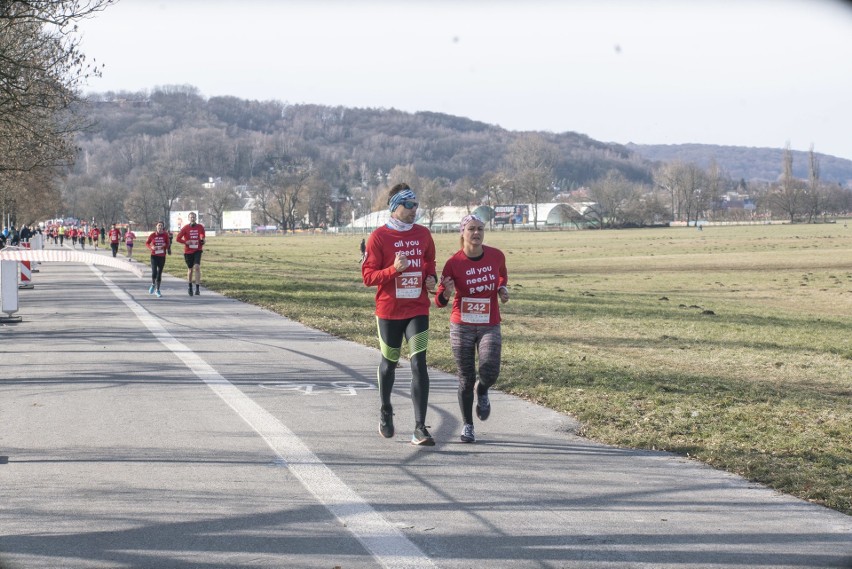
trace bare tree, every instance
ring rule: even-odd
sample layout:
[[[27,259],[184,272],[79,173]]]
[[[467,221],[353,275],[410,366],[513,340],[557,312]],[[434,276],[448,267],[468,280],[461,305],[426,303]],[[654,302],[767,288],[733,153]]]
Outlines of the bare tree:
[[[772,209],[777,211],[789,218],[791,222],[795,222],[796,218],[803,210],[804,198],[804,185],[793,176],[793,157],[788,143],[785,148],[782,173],[777,184],[776,184],[773,192],[769,195],[769,199]]]
[[[312,171],[312,162],[308,159],[303,158],[286,161],[277,160],[275,166],[271,167],[267,175],[263,180],[257,198],[257,205],[263,215],[274,220],[279,227],[293,231],[297,228],[298,211],[307,193],[307,183]]]
[[[129,220],[137,226],[147,229],[153,229],[157,221],[161,220],[160,215],[161,210],[156,192],[153,184],[148,178],[143,178],[138,180],[129,195],[125,198],[124,207]],[[164,223],[168,224],[168,219],[162,219]]]
[[[223,212],[239,206],[239,196],[234,185],[231,181],[220,181],[216,182],[202,193],[214,217],[212,228],[214,229],[221,228],[223,220]]]
[[[331,205],[332,189],[330,185],[318,172],[314,171],[306,182],[307,198],[307,209],[308,221],[311,226],[319,228],[328,224],[328,212]]]
[[[655,181],[658,187],[668,192],[671,202],[671,210],[672,220],[679,220],[689,222],[698,219],[700,214],[704,212],[710,202],[712,192],[709,187],[706,173],[700,168],[694,164],[676,161],[664,165],[655,172]]]
[[[469,176],[465,176],[449,186],[449,191],[446,199],[454,205],[465,207],[468,213],[470,213],[479,206],[480,190],[477,186],[476,182]]]
[[[820,169],[819,160],[814,152],[813,145],[811,145],[808,156],[809,160],[808,169],[809,178],[807,187],[804,193],[805,208],[808,216],[808,223],[813,223],[816,217],[822,214],[824,198],[820,183]]]
[[[509,169],[523,196],[532,204],[533,224],[537,229],[538,215],[538,205],[547,199],[552,195],[552,188],[554,181],[554,165],[557,154],[556,148],[540,135],[534,134],[530,134],[519,137],[511,146],[507,158]]]
[[[29,171],[42,168],[52,169],[70,164],[76,154],[72,136],[83,126],[71,111],[78,102],[77,88],[91,75],[99,75],[99,69],[87,63],[85,55],[80,51],[76,25],[82,19],[90,16],[111,4],[113,0],[33,0],[0,2],[0,171]]]
[[[442,178],[434,179],[421,179],[418,194],[419,203],[425,219],[431,231],[438,209],[447,205],[449,194],[449,181]]]
[[[168,227],[172,206],[177,199],[184,195],[190,185],[185,173],[184,165],[176,160],[160,159],[155,162],[145,175],[156,199],[157,205],[162,215],[162,219]]]
[[[595,203],[589,210],[588,216],[596,220],[599,228],[610,227],[623,227],[627,222],[630,213],[638,202],[638,196],[635,186],[630,182],[619,172],[611,169],[603,178],[592,183],[590,189],[590,196]]]
[[[85,219],[94,218],[100,225],[126,221],[124,209],[124,202],[127,196],[127,192],[125,188],[114,180],[101,180],[95,186],[82,189],[80,197]]]
[[[39,219],[54,217],[61,209],[61,194],[59,185],[53,173],[49,170],[37,169],[29,172],[15,171],[0,172],[0,214],[2,214],[2,226],[8,221],[17,226],[24,224],[31,225]]]

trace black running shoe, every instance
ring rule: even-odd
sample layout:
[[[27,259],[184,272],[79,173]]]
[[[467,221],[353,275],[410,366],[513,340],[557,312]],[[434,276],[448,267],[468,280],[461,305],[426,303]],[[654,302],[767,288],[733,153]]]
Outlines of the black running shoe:
[[[460,440],[465,443],[474,443],[476,439],[475,438],[474,428],[472,424],[464,424],[462,433],[460,436]]]
[[[481,395],[478,395],[476,410],[477,417],[482,421],[487,420],[490,415],[491,409],[488,393],[487,392]]]
[[[195,290],[195,294],[196,296],[200,295],[200,287],[198,286],[196,286]]]
[[[393,420],[393,413],[392,408],[389,407],[386,411],[384,408],[380,411],[380,418],[379,433],[385,438],[391,438],[394,436],[395,432]]]
[[[426,426],[422,424],[417,424],[412,437],[411,443],[415,445],[428,446],[434,446],[436,443],[428,431]]]
[[[188,292],[189,296],[193,296],[193,291],[191,283],[188,287]]]

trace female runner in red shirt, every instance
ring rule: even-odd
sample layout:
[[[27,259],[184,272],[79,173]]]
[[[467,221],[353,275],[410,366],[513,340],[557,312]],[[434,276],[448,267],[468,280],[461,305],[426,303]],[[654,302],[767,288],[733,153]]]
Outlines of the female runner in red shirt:
[[[163,221],[158,221],[156,225],[156,231],[150,234],[146,241],[146,246],[151,252],[152,283],[149,289],[149,294],[155,294],[159,299],[162,295],[160,289],[162,278],[162,274],[166,259],[166,254],[171,254],[171,237],[169,233],[165,231]]]
[[[498,299],[504,303],[509,301],[508,280],[504,254],[500,250],[483,245],[485,224],[478,216],[468,215],[460,221],[460,250],[445,263],[435,298],[437,307],[447,306],[452,298],[453,304],[450,325],[451,347],[456,361],[459,381],[458,399],[463,419],[462,442],[475,443],[472,411],[475,390],[477,397],[476,416],[483,421],[489,417],[491,410],[488,389],[496,383],[499,375],[502,343]],[[476,355],[479,351],[479,380],[477,383]]]

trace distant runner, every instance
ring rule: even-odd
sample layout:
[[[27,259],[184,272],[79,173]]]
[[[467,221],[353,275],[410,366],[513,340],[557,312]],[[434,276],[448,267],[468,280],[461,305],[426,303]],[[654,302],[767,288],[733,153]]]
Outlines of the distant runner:
[[[121,231],[117,228],[117,224],[113,223],[108,233],[108,236],[113,257],[117,256],[119,245],[121,238]]]
[[[128,224],[128,228],[124,236],[125,241],[128,260],[132,262],[132,258],[134,243],[136,236]]]
[[[171,255],[171,237],[169,233],[164,230],[164,222],[158,221],[156,225],[156,231],[150,234],[146,241],[146,247],[150,250],[151,254],[152,283],[148,290],[149,294],[155,294],[158,298],[162,297],[160,289],[163,269],[166,261],[166,254]]]
[[[200,266],[203,246],[205,242],[205,230],[203,225],[196,223],[196,215],[193,211],[188,214],[189,220],[189,224],[182,226],[176,238],[176,242],[184,244],[184,256],[186,264],[188,268],[187,278],[189,295],[193,296],[193,276],[194,274],[195,291],[195,295],[200,295],[200,287],[201,271]]]

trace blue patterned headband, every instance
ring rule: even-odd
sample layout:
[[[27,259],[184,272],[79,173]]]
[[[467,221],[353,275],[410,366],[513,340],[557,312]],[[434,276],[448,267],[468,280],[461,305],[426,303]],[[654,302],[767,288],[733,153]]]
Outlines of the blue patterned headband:
[[[391,197],[389,205],[389,210],[392,214],[396,208],[404,202],[409,200],[416,201],[416,196],[414,192],[410,189],[406,189],[398,193]]]

